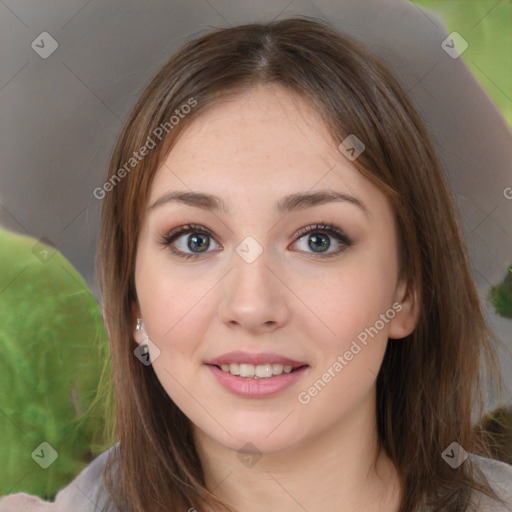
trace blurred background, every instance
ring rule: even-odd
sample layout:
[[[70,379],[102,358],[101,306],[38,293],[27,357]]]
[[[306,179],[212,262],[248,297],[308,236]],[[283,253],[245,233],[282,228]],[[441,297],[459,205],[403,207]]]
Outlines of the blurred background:
[[[506,350],[512,348],[512,2],[508,0],[424,0],[413,2],[397,0],[346,0],[237,2],[233,0],[204,1],[78,0],[0,0],[0,346],[4,355],[0,367],[0,495],[23,491],[50,499],[97,454],[111,445],[108,345],[101,314],[101,298],[93,275],[101,206],[92,191],[103,183],[113,145],[139,94],[177,47],[211,28],[261,19],[304,14],[323,17],[365,43],[389,65],[417,106],[440,151],[461,213],[475,280],[489,322],[503,344],[499,353],[508,390],[500,403],[510,407],[512,396],[512,360]],[[489,411],[498,404],[497,396],[490,394]],[[508,439],[510,457],[512,463],[512,440]]]

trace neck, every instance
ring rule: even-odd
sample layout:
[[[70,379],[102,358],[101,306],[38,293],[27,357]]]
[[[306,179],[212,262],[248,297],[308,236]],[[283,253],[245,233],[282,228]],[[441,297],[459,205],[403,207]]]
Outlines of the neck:
[[[379,447],[375,417],[374,396],[370,396],[369,403],[359,405],[357,409],[344,418],[343,423],[330,425],[325,431],[303,440],[276,453],[254,454],[253,459],[240,457],[237,451],[217,443],[203,432],[195,429],[196,447],[202,462],[207,488],[234,507],[236,511],[257,512],[272,510],[285,510],[291,512],[314,512],[397,511],[400,498],[400,489],[398,475],[391,461]]]

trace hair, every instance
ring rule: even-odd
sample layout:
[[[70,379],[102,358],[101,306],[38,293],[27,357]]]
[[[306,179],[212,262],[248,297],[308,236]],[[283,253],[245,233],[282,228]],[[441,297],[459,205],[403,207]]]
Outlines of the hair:
[[[409,512],[425,502],[435,511],[465,511],[473,488],[495,498],[499,498],[471,458],[454,470],[443,459],[441,454],[454,440],[470,452],[489,456],[488,445],[473,427],[484,411],[483,380],[502,382],[493,343],[498,341],[484,319],[469,265],[469,259],[453,197],[433,142],[411,100],[385,66],[364,46],[339,32],[324,20],[300,15],[293,18],[215,29],[182,45],[144,90],[123,129],[114,149],[107,180],[112,184],[104,198],[101,225],[98,275],[104,303],[104,317],[110,342],[112,394],[116,397],[110,435],[120,443],[110,455],[103,475],[111,497],[121,511],[143,512],[208,507],[232,510],[230,506],[206,488],[199,456],[194,446],[190,421],[164,391],[151,365],[145,366],[132,354],[135,348],[133,307],[136,302],[134,271],[138,235],[152,181],[163,161],[188,125],[204,112],[259,85],[277,85],[305,99],[315,108],[336,145],[353,133],[365,144],[365,150],[352,164],[390,200],[399,234],[399,277],[416,290],[419,314],[415,330],[403,340],[390,340],[376,381],[378,442],[396,466],[403,490],[399,512]],[[137,163],[130,160],[136,152],[155,138],[156,127],[166,126],[164,138]],[[195,105],[169,129],[169,119],[193,101]],[[136,168],[128,170],[127,161]]]

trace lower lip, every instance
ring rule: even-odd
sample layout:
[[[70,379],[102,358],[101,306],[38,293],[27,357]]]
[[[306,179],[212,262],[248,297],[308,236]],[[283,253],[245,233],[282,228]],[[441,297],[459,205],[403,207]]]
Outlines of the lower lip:
[[[207,365],[217,380],[224,388],[233,393],[240,396],[257,398],[264,397],[269,397],[277,394],[291,386],[303,376],[309,367],[305,366],[287,374],[286,373],[268,378],[258,378],[258,379],[235,376],[228,372],[224,372],[215,366],[211,365]]]

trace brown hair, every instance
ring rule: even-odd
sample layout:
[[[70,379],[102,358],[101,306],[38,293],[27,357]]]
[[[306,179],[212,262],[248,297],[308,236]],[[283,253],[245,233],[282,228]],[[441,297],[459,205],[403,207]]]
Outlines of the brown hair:
[[[188,421],[161,386],[151,366],[142,365],[135,355],[133,304],[136,300],[134,269],[138,234],[153,177],[162,162],[191,121],[221,101],[259,84],[276,84],[302,96],[314,105],[337,145],[351,133],[364,142],[366,149],[353,163],[359,171],[381,189],[392,205],[399,233],[400,276],[416,288],[420,313],[415,331],[403,340],[389,341],[377,382],[377,416],[379,440],[398,470],[404,489],[400,512],[412,511],[426,500],[435,510],[465,511],[471,487],[496,498],[484,478],[481,485],[471,459],[453,470],[440,455],[454,440],[471,453],[489,454],[480,436],[474,435],[473,420],[482,417],[483,401],[481,367],[499,383],[500,373],[491,341],[498,342],[485,322],[469,268],[467,253],[451,192],[429,135],[411,101],[387,69],[363,46],[340,33],[323,20],[303,16],[271,22],[217,29],[183,45],[150,83],[137,103],[118,140],[109,169],[110,188],[104,199],[100,238],[99,275],[111,348],[112,379],[115,390],[115,427],[110,434],[121,443],[105,467],[105,481],[116,505],[123,511],[146,512],[198,508],[205,503],[212,507],[225,503],[207,490]],[[156,149],[148,152],[132,171],[126,164],[183,105],[196,105],[171,128]],[[118,463],[114,478],[109,472]]]

